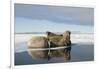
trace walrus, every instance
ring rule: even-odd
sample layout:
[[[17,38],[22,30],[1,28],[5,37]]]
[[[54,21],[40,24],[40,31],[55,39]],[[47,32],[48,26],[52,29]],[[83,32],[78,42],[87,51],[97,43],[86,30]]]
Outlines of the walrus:
[[[28,52],[30,56],[32,56],[33,59],[49,59],[53,57],[58,57],[63,56],[65,60],[70,60],[70,56],[71,46],[71,42],[70,38],[71,32],[70,31],[66,31],[62,34],[58,34],[50,32],[46,32],[47,37],[41,36],[35,36],[30,39],[27,44],[28,46],[29,51]],[[36,49],[41,48],[42,49],[51,48],[60,47],[64,47],[65,46],[67,47],[63,49],[51,50],[52,49],[46,50],[40,50],[34,51],[30,49]]]

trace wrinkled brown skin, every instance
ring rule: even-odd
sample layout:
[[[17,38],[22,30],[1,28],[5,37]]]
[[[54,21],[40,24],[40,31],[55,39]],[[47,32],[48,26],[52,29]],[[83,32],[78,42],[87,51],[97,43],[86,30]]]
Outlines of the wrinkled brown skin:
[[[70,38],[71,32],[70,31],[66,31],[62,34],[57,34],[50,32],[46,32],[48,41],[49,41],[55,45],[54,47],[55,47],[58,46],[56,47],[61,46],[66,46],[71,45],[71,41]]]
[[[47,38],[42,36],[33,37],[29,40],[27,44],[28,44],[28,48],[30,49],[39,48],[49,48],[48,42],[50,42],[50,48],[53,47],[69,46],[71,46],[70,36],[71,32],[70,34],[70,31],[67,31],[62,34],[57,34],[50,32],[46,32],[47,36]],[[48,50],[42,51],[30,51],[32,50],[28,51],[28,52],[31,57],[32,55],[32,58],[37,59],[49,59],[49,57],[57,57],[64,56],[65,61],[70,60],[70,55],[71,47],[70,48],[57,50],[50,50],[50,52],[48,55]]]
[[[62,34],[56,34],[49,32],[47,32],[47,37],[49,42],[50,40],[50,45],[51,43],[50,47],[57,47],[66,46],[70,46],[70,47],[65,49],[59,50],[55,50],[57,51],[52,50],[50,51],[51,55],[52,56],[50,57],[55,56],[53,57],[58,56],[56,57],[60,56],[64,56],[65,61],[70,60],[71,56],[70,55],[71,47],[71,42],[70,38],[71,32],[70,31],[66,31]]]

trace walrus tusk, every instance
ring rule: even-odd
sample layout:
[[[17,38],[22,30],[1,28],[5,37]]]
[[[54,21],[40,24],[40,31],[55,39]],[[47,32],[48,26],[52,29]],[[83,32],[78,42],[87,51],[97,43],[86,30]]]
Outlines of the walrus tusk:
[[[28,48],[29,52],[30,50],[35,51],[36,51],[40,50],[38,51],[43,50],[55,50],[68,48],[71,46],[62,46],[64,47],[60,47],[48,48],[32,48],[34,49]]]

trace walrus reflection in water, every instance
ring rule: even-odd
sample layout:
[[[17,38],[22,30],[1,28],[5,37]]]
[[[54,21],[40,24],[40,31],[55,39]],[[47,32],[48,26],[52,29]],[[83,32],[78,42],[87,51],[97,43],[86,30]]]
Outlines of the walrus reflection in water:
[[[67,31],[62,34],[57,34],[50,32],[46,32],[47,36],[48,37],[39,36],[35,37],[37,36],[31,38],[28,42],[28,48],[30,49],[34,49],[38,48],[36,49],[41,48],[48,48],[61,47],[68,46],[68,48],[53,50],[36,50],[38,51],[29,50],[28,53],[33,57],[31,58],[38,59],[49,59],[53,57],[59,57],[63,56],[65,60],[70,60],[70,56],[71,46],[70,33],[71,35],[70,31]]]

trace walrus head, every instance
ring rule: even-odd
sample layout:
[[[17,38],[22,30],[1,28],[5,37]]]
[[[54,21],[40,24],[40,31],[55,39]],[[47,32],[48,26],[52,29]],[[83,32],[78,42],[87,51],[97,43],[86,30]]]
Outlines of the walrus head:
[[[66,45],[70,43],[70,36],[71,32],[70,31],[66,31],[62,34],[58,34],[50,32],[46,32],[48,41],[50,41],[54,48],[55,45],[56,46],[62,46]]]

